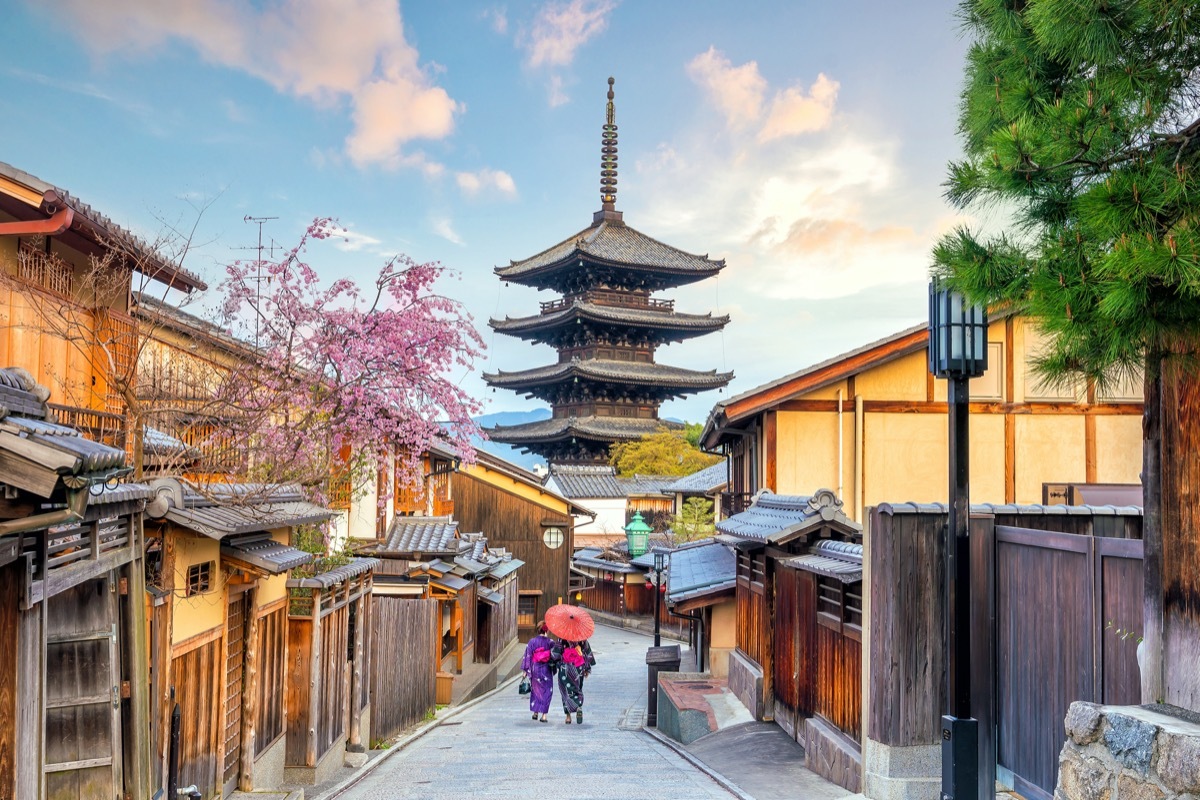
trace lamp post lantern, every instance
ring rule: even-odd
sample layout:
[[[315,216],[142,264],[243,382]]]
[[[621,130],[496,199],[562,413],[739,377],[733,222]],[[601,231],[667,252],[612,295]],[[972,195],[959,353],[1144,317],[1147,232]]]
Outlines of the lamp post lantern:
[[[644,520],[640,512],[636,512],[625,527],[625,533],[627,541],[629,556],[634,557],[642,555],[649,549],[649,536],[652,529]]]
[[[949,464],[949,493],[945,564],[945,631],[947,675],[946,713],[942,718],[942,800],[982,800],[979,794],[978,724],[971,712],[970,650],[969,475],[969,381],[987,370],[987,316],[985,307],[968,305],[963,296],[933,281],[929,291],[929,371],[936,377],[948,379]]]

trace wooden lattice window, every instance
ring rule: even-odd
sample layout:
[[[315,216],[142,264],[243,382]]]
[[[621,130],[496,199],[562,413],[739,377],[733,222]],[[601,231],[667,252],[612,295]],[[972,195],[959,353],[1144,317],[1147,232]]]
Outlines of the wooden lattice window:
[[[19,274],[21,278],[43,289],[65,297],[69,297],[72,285],[72,271],[70,265],[57,256],[37,249],[30,242],[22,241],[19,246],[18,253]]]
[[[862,580],[846,584],[835,578],[820,576],[817,579],[817,612],[820,623],[839,632],[852,634],[861,632],[863,610],[862,599]]]
[[[112,374],[107,382],[107,388],[105,400],[107,410],[112,413],[124,413],[125,407],[124,400],[119,390],[119,382],[134,381],[138,348],[137,330],[131,317],[111,309],[106,309],[101,313],[100,328],[101,345],[107,352],[107,356],[111,361]],[[105,365],[106,359],[101,357],[98,362]]]
[[[214,562],[208,561],[188,566],[185,596],[189,597],[210,591],[212,573]]]
[[[518,598],[518,607],[517,620],[518,626],[532,628],[536,623],[538,600],[538,595],[520,595]]]

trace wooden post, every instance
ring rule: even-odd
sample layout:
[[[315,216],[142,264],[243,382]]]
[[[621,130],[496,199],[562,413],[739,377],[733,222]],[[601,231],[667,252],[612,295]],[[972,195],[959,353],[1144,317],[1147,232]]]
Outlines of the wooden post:
[[[130,516],[129,544],[139,556],[123,570],[128,578],[128,595],[120,600],[125,608],[126,616],[125,645],[129,660],[130,697],[128,706],[130,719],[125,723],[130,734],[128,740],[133,751],[127,758],[131,768],[127,774],[126,790],[134,797],[148,797],[154,794],[151,788],[151,706],[149,692],[149,654],[147,650],[147,620],[144,607],[145,587],[143,519],[141,513]]]
[[[305,766],[315,767],[317,762],[317,722],[320,711],[321,684],[320,649],[322,635],[321,614],[322,589],[313,589],[312,616],[312,625],[310,641],[309,675],[309,690],[307,717],[304,722],[306,730],[306,757]]]
[[[255,788],[253,784],[253,768],[256,743],[260,666],[259,661],[261,657],[258,647],[261,619],[258,606],[259,594],[259,583],[245,593],[248,598],[247,619],[245,624],[244,645],[244,671],[242,697],[242,719],[241,734],[242,752],[240,762],[238,788],[243,791],[251,791]]]
[[[172,671],[171,644],[173,633],[173,614],[175,579],[175,541],[173,536],[164,526],[160,529],[162,558],[161,567],[161,587],[167,594],[162,605],[154,608],[152,613],[153,649],[151,656],[153,667],[153,714],[155,718],[156,737],[153,744],[154,756],[158,763],[159,787],[165,783],[169,732],[170,728]]]

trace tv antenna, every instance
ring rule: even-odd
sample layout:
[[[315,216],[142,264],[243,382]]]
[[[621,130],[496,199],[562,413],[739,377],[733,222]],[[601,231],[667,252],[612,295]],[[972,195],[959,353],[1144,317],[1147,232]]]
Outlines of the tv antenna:
[[[259,348],[260,328],[260,317],[259,306],[261,298],[261,286],[264,279],[262,273],[263,253],[264,249],[263,238],[263,223],[279,219],[274,216],[257,216],[247,215],[243,217],[244,222],[256,224],[258,228],[257,246],[253,246],[234,248],[240,250],[256,250],[256,276],[252,279],[255,283],[255,350]],[[276,244],[272,237],[267,248],[268,256],[273,258]],[[270,275],[265,279],[270,282]]]

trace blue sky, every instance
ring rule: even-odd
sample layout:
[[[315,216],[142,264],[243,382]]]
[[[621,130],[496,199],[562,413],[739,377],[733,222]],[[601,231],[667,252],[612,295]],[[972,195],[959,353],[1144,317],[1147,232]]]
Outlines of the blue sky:
[[[263,226],[266,239],[292,244],[314,216],[334,216],[349,232],[348,241],[326,242],[309,254],[323,276],[371,278],[389,253],[442,262],[461,276],[442,288],[465,304],[492,346],[463,385],[486,401],[488,412],[534,407],[514,394],[486,389],[477,373],[547,364],[553,351],[489,333],[487,318],[533,314],[547,294],[498,282],[491,268],[532,255],[587,226],[599,204],[600,135],[608,76],[614,75],[620,142],[619,208],[631,226],[680,248],[728,260],[720,279],[670,292],[680,310],[732,314],[725,333],[660,349],[658,361],[698,369],[732,369],[737,376],[726,397],[914,324],[925,316],[927,252],[939,234],[963,221],[940,198],[946,162],[960,151],[953,131],[964,50],[952,4],[794,0],[749,3],[580,0],[500,3],[284,0],[254,4],[224,0],[66,0],[43,5],[0,0],[0,159],[74,193],[125,226],[152,238],[167,224],[192,224],[196,206],[206,206],[187,265],[216,284],[224,262],[245,257],[257,234],[245,215],[279,217]],[[663,415],[701,421],[720,395],[710,393],[666,404]]]

